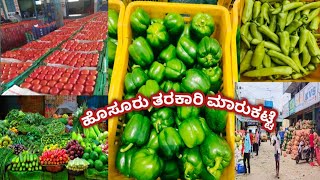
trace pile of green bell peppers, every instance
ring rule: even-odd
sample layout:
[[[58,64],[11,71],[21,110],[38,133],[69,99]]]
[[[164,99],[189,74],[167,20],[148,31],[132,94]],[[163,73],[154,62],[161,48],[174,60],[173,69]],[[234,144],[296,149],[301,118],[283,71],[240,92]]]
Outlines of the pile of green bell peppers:
[[[227,142],[221,135],[225,133],[227,118],[225,111],[213,110],[205,108],[180,106],[174,107],[152,108],[146,111],[131,112],[126,115],[126,124],[121,135],[121,144],[116,159],[116,167],[123,175],[140,180],[152,180],[157,178],[166,179],[219,179],[224,170],[230,163],[232,156],[232,152]],[[218,40],[211,37],[215,28],[213,17],[209,14],[199,13],[194,16],[189,24],[185,24],[184,17],[176,13],[169,13],[162,19],[150,17],[148,13],[141,8],[137,8],[132,14],[130,18],[133,40],[128,50],[130,55],[129,68],[124,80],[125,94],[124,99],[133,98],[138,92],[149,97],[161,90],[165,92],[172,90],[176,92],[186,92],[190,93],[199,90],[206,94],[220,92],[222,84],[222,71],[221,66],[222,50]]]
[[[259,79],[263,78],[272,80],[285,79],[299,79],[304,77],[315,71],[320,61],[320,50],[314,34],[318,29],[320,20],[319,16],[320,12],[320,2],[315,2],[307,3],[303,2],[286,0],[269,2],[264,0],[245,0],[245,4],[242,19],[242,25],[240,31],[241,40],[240,61],[240,73],[244,76]]]

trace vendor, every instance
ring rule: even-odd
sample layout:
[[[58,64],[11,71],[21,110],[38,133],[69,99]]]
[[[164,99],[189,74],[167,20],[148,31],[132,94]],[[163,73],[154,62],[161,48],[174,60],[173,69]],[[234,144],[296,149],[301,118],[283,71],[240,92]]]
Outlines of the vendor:
[[[14,19],[18,22],[21,22],[22,21],[22,17],[20,16],[19,12],[17,12],[13,15]]]

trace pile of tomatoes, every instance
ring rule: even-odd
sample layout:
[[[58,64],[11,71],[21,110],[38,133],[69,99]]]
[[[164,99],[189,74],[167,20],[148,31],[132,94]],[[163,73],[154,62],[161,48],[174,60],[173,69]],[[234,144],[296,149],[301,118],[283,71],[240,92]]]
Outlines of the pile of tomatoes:
[[[46,63],[57,64],[61,64],[70,66],[75,67],[97,67],[98,64],[99,54],[93,54],[76,52],[64,51],[56,51],[50,55],[45,61]]]
[[[55,35],[49,34],[45,36],[44,36],[41,38],[39,39],[42,41],[59,41],[59,42],[67,40],[70,36],[71,35]]]
[[[31,49],[39,49],[54,48],[60,43],[60,41],[56,41],[44,42],[37,41],[33,41],[23,46],[22,48]]]
[[[70,51],[102,51],[104,46],[103,42],[90,42],[84,43],[73,40],[70,40],[62,44],[62,48],[67,50]]]
[[[76,35],[75,36],[73,39],[83,40],[87,40],[94,41],[103,40],[107,38],[106,33],[97,33],[97,31],[82,31],[80,32]]]
[[[7,63],[1,62],[0,65],[1,78],[1,82],[6,83],[13,79],[28,69],[28,68],[33,64],[29,62],[19,63]]]
[[[94,70],[81,70],[77,69],[56,67],[46,66],[41,66],[35,70],[25,80],[20,86],[42,94],[63,95],[92,95],[94,90],[95,85],[98,71]]]
[[[16,59],[22,61],[32,60],[34,61],[38,59],[48,51],[48,49],[44,49],[46,48],[37,50],[33,49],[19,49],[5,52],[5,53],[0,56],[3,58],[11,58]]]

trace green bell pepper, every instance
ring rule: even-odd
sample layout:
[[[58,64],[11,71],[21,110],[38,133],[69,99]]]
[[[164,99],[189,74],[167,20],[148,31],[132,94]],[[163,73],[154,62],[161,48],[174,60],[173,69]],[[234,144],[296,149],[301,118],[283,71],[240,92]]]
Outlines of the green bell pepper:
[[[227,111],[214,109],[210,108],[205,108],[205,118],[210,129],[214,132],[219,134],[220,133],[225,132],[226,125],[227,121]]]
[[[194,41],[190,39],[185,36],[184,36],[180,38],[178,42],[176,51],[177,55],[177,57],[183,61],[187,66],[191,66],[193,65],[197,55],[197,45]]]
[[[117,37],[118,23],[119,13],[116,11],[112,9],[109,9],[108,14],[108,33],[109,37],[117,38],[115,37]]]
[[[136,34],[141,34],[145,33],[145,32],[150,24],[151,24],[151,20],[148,13],[141,8],[138,8],[131,14],[130,19],[131,27]]]
[[[184,30],[181,35],[180,38],[186,36],[184,37],[191,38],[190,31],[190,24],[186,24],[185,23]]]
[[[181,160],[182,160],[184,169],[184,175],[185,179],[199,179],[199,176],[204,168],[204,166],[201,157],[200,151],[198,146],[195,147],[191,149],[187,148],[183,151],[183,152]]]
[[[158,134],[155,129],[153,129],[150,134],[149,140],[146,146],[147,147],[152,149],[156,151],[158,151],[159,147]]]
[[[167,93],[168,92],[171,90],[174,90],[176,92],[180,92],[180,83],[176,82],[168,81],[164,81],[160,86],[160,87],[163,91]]]
[[[152,50],[150,46],[146,40],[142,37],[141,36],[139,37],[133,41],[133,43],[129,46],[128,50],[130,55],[136,64],[140,65],[141,67],[145,67],[151,64],[154,60],[154,55]]]
[[[177,160],[169,160],[165,162],[163,171],[160,177],[161,179],[162,180],[175,180],[179,179],[180,173],[178,165]]]
[[[182,78],[186,72],[186,67],[183,62],[176,58],[171,60],[166,63],[165,72],[165,76],[167,79],[178,80]]]
[[[139,90],[138,89],[138,93],[140,93],[145,96],[147,97],[151,97],[153,94],[157,93],[160,89],[160,88],[158,84],[155,80],[147,80],[145,85],[141,86]]]
[[[123,132],[122,139],[123,144],[127,145],[127,146],[120,149],[120,152],[125,152],[131,148],[134,144],[140,146],[146,143],[149,137],[150,132],[150,128],[151,124],[149,118],[140,114],[135,114],[129,121],[127,125],[125,127]]]
[[[232,159],[232,152],[228,144],[225,139],[221,138],[221,137],[214,133],[209,133],[206,137],[204,141],[200,146],[200,151],[203,162],[206,168],[211,175],[216,179],[220,179],[222,173],[225,167],[227,167]]]
[[[206,68],[217,65],[220,61],[222,56],[222,50],[220,45],[218,41],[217,40],[206,36],[207,37],[202,38],[202,39],[198,45],[197,54],[197,59],[199,64]]]
[[[205,133],[200,122],[198,117],[191,117],[187,119],[186,119],[179,125],[178,130],[181,137],[185,144],[188,148],[192,148],[199,145],[204,141],[205,137]]]
[[[201,40],[203,37],[208,36],[210,37],[213,32],[214,32],[215,28],[213,17],[211,15],[204,13],[197,13],[192,19],[191,24],[191,28],[190,30],[193,35],[198,39]]]
[[[203,67],[202,71],[208,76],[210,81],[211,87],[210,89],[214,92],[216,93],[220,90],[222,83],[222,73],[223,75],[222,69],[218,66],[214,67],[211,67],[207,69],[204,69]]]
[[[171,127],[168,127],[161,131],[158,138],[159,138],[159,144],[162,154],[169,158],[172,158],[174,154],[179,153],[179,152],[184,146],[183,140],[181,138],[178,132],[175,128]]]
[[[130,93],[134,93],[137,89],[144,85],[149,78],[148,77],[146,73],[139,67],[133,67],[133,69],[131,73],[127,73],[125,77],[125,86],[126,92]]]
[[[160,82],[163,80],[165,73],[165,69],[164,65],[163,65],[160,63],[156,61],[154,61],[151,66],[148,72],[148,76],[152,79],[153,79],[159,83]]]
[[[189,69],[186,73],[185,79],[184,77],[182,80],[182,82],[181,87],[184,92],[192,93],[197,90],[199,90],[206,94],[210,89],[210,81],[208,77],[200,70],[196,69]]]
[[[164,107],[153,113],[151,117],[151,121],[153,125],[156,130],[157,134],[158,133],[164,129],[164,128],[172,126],[174,123],[174,114],[173,110],[167,107]]]
[[[158,59],[160,62],[164,62],[166,63],[171,60],[175,58],[176,58],[176,50],[175,45],[174,47],[171,43],[169,46],[162,51],[161,52],[158,58]]]
[[[203,168],[201,173],[200,176],[202,180],[215,180],[215,177],[210,174],[206,168]]]
[[[138,114],[144,115],[144,111],[132,111],[130,112],[125,115],[126,117],[126,123],[131,119],[133,115]],[[128,100],[136,97],[136,94],[126,94],[124,98],[126,100]]]
[[[133,155],[137,152],[138,149],[135,147],[134,147],[129,150],[125,152],[122,152],[118,151],[116,158],[116,167],[119,171],[122,174],[128,177],[130,177],[131,174],[130,169],[131,164]],[[126,147],[121,147],[124,148]]]
[[[194,106],[178,106],[177,109],[177,115],[179,119],[183,121],[183,120],[193,117],[198,117],[200,113],[200,108],[198,108]]]
[[[155,18],[151,19],[151,24],[157,23],[162,24],[164,24],[164,20],[159,18]]]
[[[142,148],[136,152],[132,158],[132,161],[130,169],[132,176],[138,180],[154,180],[158,177],[160,176],[160,175],[163,170],[164,164],[163,160],[157,155],[156,151],[150,148]]]
[[[163,25],[159,23],[155,23],[151,25],[150,25],[147,30],[147,40],[150,45],[155,49],[162,49],[167,46],[168,46],[169,42],[169,35],[166,30],[166,27]]]
[[[111,39],[112,38],[108,38],[107,42],[108,54],[108,65],[111,66],[113,65],[115,58],[117,46]]]
[[[175,36],[180,34],[184,29],[184,21],[183,17],[179,14],[175,13],[169,13],[165,16],[164,20],[164,24],[170,35]]]

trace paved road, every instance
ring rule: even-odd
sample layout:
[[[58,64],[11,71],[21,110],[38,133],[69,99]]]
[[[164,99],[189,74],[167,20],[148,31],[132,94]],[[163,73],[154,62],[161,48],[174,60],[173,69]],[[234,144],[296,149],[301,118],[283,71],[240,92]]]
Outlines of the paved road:
[[[245,175],[237,175],[236,180],[273,180],[277,179],[275,176],[276,172],[275,171],[275,162],[273,152],[274,154],[274,147],[268,142],[263,142],[260,147],[259,156],[255,156],[255,152],[253,158],[250,158],[251,174]],[[320,166],[312,166],[307,163],[303,161],[298,164],[293,160],[292,160],[290,156],[285,157],[281,156],[280,159],[280,179],[287,180],[313,180],[320,179]]]

